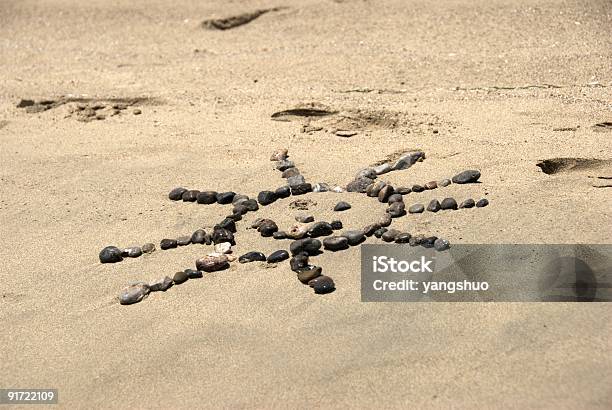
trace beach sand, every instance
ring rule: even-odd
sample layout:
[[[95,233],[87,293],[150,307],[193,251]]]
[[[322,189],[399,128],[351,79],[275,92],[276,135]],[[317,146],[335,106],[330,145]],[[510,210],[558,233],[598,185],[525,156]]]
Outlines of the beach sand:
[[[122,306],[115,300],[121,288],[134,281],[151,281],[189,267],[211,249],[199,244],[161,252],[158,241],[214,226],[232,207],[168,201],[172,187],[235,191],[255,197],[260,190],[277,188],[285,183],[269,158],[274,149],[284,147],[308,181],[345,185],[359,169],[411,149],[424,149],[427,159],[409,169],[383,176],[396,187],[441,179],[471,168],[482,170],[481,184],[451,185],[442,193],[409,194],[406,205],[438,195],[490,200],[487,208],[405,217],[394,222],[395,228],[444,237],[454,243],[609,243],[612,223],[612,188],[595,188],[598,176],[612,176],[612,131],[593,125],[612,120],[612,4],[608,1],[326,1],[112,1],[0,1],[0,218],[2,279],[0,305],[0,388],[58,388],[61,408],[500,408],[609,409],[612,402],[611,305],[551,303],[361,303],[359,247],[337,254],[326,252],[315,260],[336,283],[336,292],[321,296],[299,283],[286,262],[271,267],[258,263],[238,265],[150,296],[138,305]],[[78,122],[68,103],[36,114],[16,107],[20,99],[120,99],[135,103],[118,115],[91,122]],[[357,193],[304,195],[317,204],[308,211],[323,221],[333,219],[332,205],[344,199],[354,206],[340,215],[345,228],[360,228],[383,213],[386,206]],[[263,239],[247,227],[258,217],[270,217],[286,228],[298,212],[289,208],[289,198],[247,215],[239,224],[235,254],[288,248],[288,242]],[[126,246],[156,242],[155,253],[108,266],[99,263],[98,253],[106,245]],[[204,29],[201,21],[282,6],[230,31]],[[271,120],[274,113],[308,105],[339,113],[317,119]],[[582,158],[598,160],[547,176],[536,162],[554,158]],[[359,133],[342,139],[332,131],[347,126]]]

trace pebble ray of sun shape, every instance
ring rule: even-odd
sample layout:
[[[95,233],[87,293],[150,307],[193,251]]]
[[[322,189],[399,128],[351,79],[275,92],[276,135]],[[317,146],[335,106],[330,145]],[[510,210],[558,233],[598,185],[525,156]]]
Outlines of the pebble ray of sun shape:
[[[287,185],[271,190],[260,191],[256,200],[233,192],[222,192],[191,190],[181,187],[172,189],[168,195],[170,200],[206,204],[233,205],[232,213],[214,226],[211,234],[200,228],[191,234],[174,239],[162,239],[159,246],[163,250],[194,244],[214,245],[214,251],[196,260],[195,269],[189,268],[175,273],[172,278],[167,276],[151,283],[139,282],[131,284],[120,292],[119,303],[126,305],[140,302],[152,292],[165,291],[190,279],[201,278],[206,273],[228,269],[233,262],[246,263],[254,262],[279,263],[290,258],[290,267],[297,275],[299,281],[312,287],[316,294],[332,293],[336,289],[333,279],[322,274],[323,268],[309,263],[309,258],[322,252],[321,248],[327,251],[335,252],[359,245],[369,237],[374,236],[384,241],[415,246],[432,247],[441,252],[451,247],[447,240],[435,236],[415,235],[389,228],[394,219],[407,215],[403,197],[413,192],[421,192],[455,184],[477,183],[481,173],[476,170],[466,170],[449,179],[428,182],[422,185],[395,188],[381,180],[377,180],[378,176],[387,172],[406,169],[426,158],[422,151],[412,151],[404,154],[394,164],[388,163],[360,170],[345,189],[350,192],[361,192],[389,205],[386,211],[377,221],[359,229],[347,230],[338,235],[333,234],[344,227],[339,219],[331,222],[316,221],[312,215],[296,215],[296,221],[300,223],[281,232],[276,223],[269,219],[259,218],[251,226],[265,238],[270,237],[277,240],[290,239],[289,252],[282,248],[266,256],[258,251],[250,251],[237,258],[231,251],[235,244],[236,222],[240,221],[245,213],[258,211],[260,206],[266,206],[278,200],[313,192],[343,192],[344,188],[337,186],[331,188],[329,184],[322,182],[314,185],[307,183],[293,162],[288,159],[288,149],[281,149],[274,152],[270,159],[276,162],[276,167],[287,181]],[[99,254],[101,263],[116,263],[126,258],[135,258],[155,251],[155,244],[147,243],[141,247],[133,246],[123,249],[113,246],[106,246]],[[434,199],[427,206],[428,211],[433,212],[488,206],[487,199],[478,200],[467,199],[458,205],[454,198],[444,198],[441,203]],[[351,204],[341,200],[334,208],[335,213],[350,210]],[[424,212],[425,208],[423,204],[413,204],[407,211],[412,214]],[[307,200],[297,199],[289,207],[299,209]],[[325,237],[321,243],[320,237]]]

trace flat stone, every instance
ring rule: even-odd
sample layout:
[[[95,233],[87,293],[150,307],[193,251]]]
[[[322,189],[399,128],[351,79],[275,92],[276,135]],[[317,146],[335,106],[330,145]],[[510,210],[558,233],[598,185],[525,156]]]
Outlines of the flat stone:
[[[222,254],[230,253],[232,252],[231,247],[232,245],[228,242],[224,242],[216,244],[214,248],[215,252]]]
[[[292,168],[287,168],[282,174],[282,178],[288,179],[288,178],[300,175],[300,173],[299,169],[295,167],[290,167]]]
[[[101,263],[114,263],[119,262],[123,260],[121,248],[120,250],[118,247],[112,246],[107,246],[101,250],[99,254],[99,258]]]
[[[363,177],[375,180],[374,179],[378,178],[374,168],[365,168],[358,171],[355,176],[355,180]]]
[[[267,259],[268,264],[269,263],[277,263],[285,260],[289,258],[289,253],[285,250],[277,250],[269,255]]]
[[[308,265],[299,269],[297,272],[297,277],[300,282],[304,284],[308,284],[312,280],[320,276],[322,272],[322,268],[314,265]]]
[[[287,185],[288,186],[283,186],[278,188],[274,191],[275,195],[280,199],[289,197],[291,195],[291,191],[289,186]]]
[[[431,212],[438,212],[441,208],[441,206],[440,202],[436,199],[432,199],[434,200],[431,200],[427,207],[427,210]]]
[[[182,200],[185,202],[196,202],[197,198],[198,194],[199,196],[200,191],[196,190],[189,190],[185,192],[184,192],[182,196]]]
[[[413,193],[414,192],[422,192],[426,189],[423,186],[416,184],[414,185],[413,185],[411,189]]]
[[[332,279],[327,276],[321,275],[309,281],[308,284],[310,287],[314,289],[315,294],[325,294],[333,292],[335,289],[335,285]]]
[[[191,242],[194,244],[204,244],[205,242],[205,238],[206,232],[202,229],[198,229],[192,234],[191,238]]]
[[[266,257],[263,253],[255,251],[251,251],[246,253],[239,257],[238,261],[242,264],[257,261],[266,261]]]
[[[291,243],[290,250],[292,255],[296,255],[301,253],[305,253],[311,256],[316,255],[319,251],[322,245],[321,241],[317,239],[311,238],[305,238],[303,239],[297,240]]]
[[[346,231],[342,233],[343,237],[347,238],[349,245],[354,246],[355,246],[365,241],[366,237],[364,233],[362,231],[358,230],[349,230],[351,231]]]
[[[312,191],[316,193],[319,192],[327,192],[331,189],[330,188],[329,184],[325,183],[317,183],[313,186]]]
[[[258,195],[257,199],[259,203],[260,204],[264,206],[271,204],[277,200],[278,199],[274,191],[261,191]]]
[[[378,199],[380,203],[385,203],[387,202],[389,197],[394,193],[394,187],[388,184],[387,185],[383,187],[380,191],[378,195]]]
[[[459,206],[459,208],[473,208],[475,205],[475,201],[472,199],[471,198],[464,200]]]
[[[393,242],[396,240],[397,236],[401,234],[401,232],[395,229],[390,229],[383,233],[381,237],[383,241],[388,242]]]
[[[395,237],[395,243],[401,244],[405,243],[409,243],[410,237],[411,239],[411,234],[409,233],[401,233]]]
[[[189,279],[193,279],[202,278],[203,276],[203,272],[201,271],[189,268],[187,269],[184,270],[184,271],[188,276]]]
[[[349,192],[357,192],[364,193],[367,187],[374,182],[374,180],[366,177],[361,177],[352,181],[347,185],[346,190]]]
[[[177,247],[177,241],[174,239],[162,239],[160,242],[160,247],[163,251],[164,250],[175,248]]]
[[[413,151],[402,155],[394,165],[393,168],[395,170],[401,170],[406,169],[410,167],[418,161],[422,161],[425,157],[424,152],[420,151]]]
[[[218,193],[214,191],[206,191],[202,192],[199,192],[196,198],[197,198],[197,203],[202,204],[211,204],[216,203],[217,199],[216,198]]]
[[[437,188],[438,186],[436,181],[430,181],[425,184],[424,187],[427,190],[432,190]]]
[[[481,173],[477,170],[466,170],[452,177],[452,182],[458,184],[474,183],[477,182],[481,175]]]
[[[182,195],[186,192],[187,192],[187,189],[182,187],[178,187],[171,190],[168,195],[169,199],[175,201],[182,199]]]
[[[230,204],[236,194],[234,192],[228,191],[230,192],[225,192],[219,193],[216,195],[216,199],[219,204]]]
[[[181,284],[185,282],[189,279],[189,277],[187,273],[183,271],[179,271],[181,272],[176,272],[173,278],[173,282],[176,284]]]
[[[410,208],[408,208],[408,212],[412,214],[419,214],[425,210],[425,206],[424,208],[423,204],[413,204],[415,205],[410,205]]]
[[[291,187],[291,191],[292,195],[302,195],[307,193],[312,192],[312,185],[309,183],[304,183]]]
[[[232,200],[232,205],[236,206],[237,205],[241,204],[245,201],[249,200],[250,199],[249,196],[242,194],[235,194]]]
[[[440,238],[439,238],[434,241],[434,248],[438,251],[442,251],[446,250],[450,248],[450,244],[448,240]]]
[[[389,217],[396,218],[404,216],[406,214],[405,207],[405,203],[403,202],[394,202],[387,208],[387,212],[389,216]]]
[[[444,179],[438,182],[438,186],[442,187],[446,187],[450,185],[451,184],[451,180],[449,179]]]
[[[228,259],[226,255],[220,254],[222,255],[208,255],[202,258],[196,260],[196,266],[197,270],[207,272],[212,272],[226,269],[229,267],[229,263]]]
[[[335,251],[343,250],[348,248],[349,242],[347,238],[342,236],[331,236],[323,239],[323,245],[326,250]]]
[[[395,202],[403,202],[403,196],[399,194],[395,193],[390,196],[389,197],[387,202],[390,204],[394,203]]]
[[[149,284],[149,288],[151,292],[160,291],[165,291],[171,287],[173,286],[174,282],[170,277],[166,276],[165,277],[153,282]]]
[[[150,290],[147,284],[141,283],[137,283],[139,284],[134,284],[127,287],[122,290],[119,296],[119,300],[120,304],[124,305],[128,305],[140,302],[149,294]]]
[[[292,188],[301,185],[305,183],[306,183],[305,179],[302,175],[298,174],[299,175],[292,176],[288,178],[287,177],[287,182],[291,189]]]
[[[148,254],[154,252],[156,249],[155,245],[152,243],[145,243],[141,248],[143,253],[147,253]]]
[[[485,207],[489,204],[489,201],[487,199],[483,198],[484,199],[480,199],[477,203],[476,201],[476,207],[480,208]]]
[[[313,224],[312,224],[308,230],[308,235],[313,238],[330,235],[332,234],[333,230],[332,226],[329,223],[325,222],[317,222]]]
[[[335,206],[333,210],[337,212],[339,212],[347,210],[351,208],[351,205],[348,203],[344,201],[339,201]]]
[[[406,195],[412,192],[411,188],[407,187],[399,187],[395,189],[395,193],[401,195]]]
[[[178,246],[185,246],[191,244],[191,236],[182,236],[178,238],[177,239],[176,241]]]
[[[264,219],[259,225],[257,229],[259,233],[260,233],[262,237],[269,237],[273,235],[274,233],[278,231],[278,227],[276,223],[273,221],[269,219]]]
[[[302,223],[309,223],[314,222],[314,216],[312,215],[298,215],[294,217],[296,221]]]
[[[441,203],[441,209],[444,210],[456,210],[458,207],[456,200],[453,198],[444,198]]]
[[[277,231],[272,234],[272,237],[277,240],[287,239],[287,233],[284,231]]]
[[[389,163],[384,163],[373,168],[377,176],[378,175],[379,175],[387,173],[393,170],[393,166]]]
[[[292,161],[284,159],[285,160],[282,160],[278,161],[276,166],[277,170],[282,171],[280,172],[287,170],[287,169],[295,167],[295,165]]]
[[[358,133],[357,131],[345,130],[339,130],[335,132],[335,135],[346,138],[351,137],[357,134]]]

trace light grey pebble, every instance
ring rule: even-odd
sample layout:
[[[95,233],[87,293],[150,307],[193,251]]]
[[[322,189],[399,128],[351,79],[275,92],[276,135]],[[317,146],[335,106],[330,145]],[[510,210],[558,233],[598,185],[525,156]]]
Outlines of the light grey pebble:
[[[438,185],[441,187],[445,187],[450,185],[451,184],[451,180],[449,179],[444,179],[440,181],[439,180]]]
[[[439,238],[434,241],[434,248],[438,251],[443,251],[450,248],[450,244],[448,240],[440,238]]]
[[[149,294],[150,290],[148,285],[144,283],[137,283],[131,285],[127,287],[122,290],[119,296],[119,300],[120,304],[124,305],[128,305],[140,302]]]
[[[152,243],[145,243],[141,248],[143,253],[150,253],[154,252],[156,248],[154,244]]]
[[[312,215],[298,215],[294,217],[296,221],[302,223],[309,223],[314,222],[314,216]]]
[[[315,192],[326,192],[330,190],[330,186],[326,183],[316,183],[313,187],[312,191]]]
[[[372,168],[364,168],[357,172],[355,176],[356,180],[358,178],[364,177],[372,179],[376,179],[377,175],[374,169]]]
[[[377,197],[382,189],[387,185],[385,181],[379,180],[369,185],[366,189],[366,193],[368,197]]]
[[[191,236],[182,236],[178,238],[177,239],[176,241],[178,246],[185,246],[190,244],[191,242]]]
[[[172,279],[167,276],[163,278],[159,279],[156,281],[149,284],[149,288],[151,292],[158,291],[165,291],[170,288],[173,284],[173,279]]]
[[[393,171],[393,166],[389,163],[385,163],[374,167],[374,170],[377,175],[379,175],[384,174],[390,172],[392,169]]]
[[[406,169],[410,167],[418,161],[423,160],[425,156],[424,152],[420,151],[413,151],[405,154],[400,157],[393,167],[394,170],[401,170]]]
[[[422,213],[424,210],[425,209],[423,204],[418,203],[410,206],[408,212],[412,214]]]

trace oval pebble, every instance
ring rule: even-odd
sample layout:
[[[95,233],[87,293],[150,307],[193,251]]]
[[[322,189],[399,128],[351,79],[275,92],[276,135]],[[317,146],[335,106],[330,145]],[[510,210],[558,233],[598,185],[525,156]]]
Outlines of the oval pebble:
[[[304,253],[300,253],[298,254],[293,256],[290,261],[290,266],[292,271],[297,272],[307,266],[308,266],[309,257],[308,254]]]
[[[171,190],[168,195],[169,199],[175,201],[182,199],[182,195],[187,191],[187,189],[182,187],[178,187]]]
[[[386,186],[386,182],[382,181],[383,180],[379,180],[367,186],[365,193],[366,193],[368,197],[378,197],[379,194],[382,189]]]
[[[411,192],[411,188],[405,187],[398,187],[397,189],[396,187],[395,193],[401,195],[406,195],[410,193]]]
[[[441,203],[440,205],[442,210],[456,210],[458,207],[456,200],[453,198],[444,198]]]
[[[151,292],[160,291],[165,291],[171,287],[172,287],[174,283],[172,279],[167,276],[165,276],[165,277],[153,282],[149,284],[149,288]]]
[[[393,166],[389,163],[384,163],[373,168],[377,176],[378,175],[379,175],[387,173],[393,170]]]
[[[369,224],[362,229],[363,234],[368,237],[372,236],[380,227],[380,225],[376,224]]]
[[[137,283],[139,284],[134,284],[127,287],[122,290],[119,296],[119,300],[120,304],[124,305],[128,305],[140,302],[149,294],[149,288],[147,284],[141,283]]]
[[[230,244],[235,245],[235,240],[232,232],[226,229],[222,228],[216,228],[213,232],[212,237],[212,241],[215,245],[216,244],[224,242],[229,242]]]
[[[187,273],[183,271],[178,271],[180,272],[176,272],[173,278],[173,282],[176,284],[181,284],[185,282],[189,279],[189,277]]]
[[[403,196],[399,194],[395,193],[388,197],[388,203],[391,204],[397,202],[403,202]]]
[[[198,229],[192,234],[191,238],[191,242],[195,244],[203,244],[205,243],[205,239],[206,231],[202,229]]]
[[[374,231],[374,236],[378,238],[381,238],[384,233],[388,231],[388,228],[384,227],[381,227]]]
[[[107,246],[101,250],[99,254],[99,258],[101,263],[114,263],[119,262],[123,260],[121,248],[120,250],[118,247],[112,246]]]
[[[383,241],[388,242],[394,242],[397,237],[401,232],[395,229],[390,229],[383,233],[381,237]]]
[[[216,203],[217,199],[216,201],[217,192],[213,191],[206,191],[202,192],[199,192],[196,198],[198,204],[211,204]]]
[[[299,269],[297,273],[297,277],[300,282],[304,284],[308,284],[312,280],[322,275],[322,268],[318,266],[312,265],[308,265],[304,267]]]
[[[292,255],[300,254],[301,253],[305,253],[312,256],[318,253],[322,245],[321,241],[317,239],[311,238],[300,239],[295,241],[291,243],[290,248]]]
[[[298,215],[294,217],[296,221],[302,223],[309,223],[314,222],[314,216],[310,215]]]
[[[451,180],[449,179],[443,179],[437,184],[441,187],[446,187],[450,185],[451,184]]]
[[[285,260],[289,258],[289,253],[285,250],[277,250],[269,255],[267,259],[268,264],[269,263],[277,263]]]
[[[452,177],[452,182],[458,184],[474,183],[477,182],[481,175],[481,173],[477,170],[466,170]]]
[[[156,249],[155,245],[152,243],[145,243],[141,248],[144,254],[145,253],[151,253],[155,251]]]
[[[274,191],[261,191],[258,195],[257,199],[259,203],[260,204],[264,206],[271,204],[277,200],[278,199]]]
[[[420,245],[424,242],[425,238],[425,236],[421,234],[413,236],[412,236],[409,241],[410,246],[416,246]]]
[[[259,233],[260,233],[262,237],[269,237],[273,235],[274,233],[278,231],[278,227],[276,223],[273,221],[269,219],[264,219],[259,225],[257,229]]]
[[[344,201],[339,201],[335,206],[333,210],[337,212],[339,212],[347,210],[351,208],[351,205],[348,203]]]
[[[408,211],[410,214],[414,214],[421,213],[424,211],[424,205],[422,204],[418,203],[410,206]]]
[[[464,200],[459,206],[459,208],[468,208],[466,209],[473,208],[475,205],[475,201],[472,199],[471,198]]]
[[[299,175],[300,175],[300,173],[299,169],[295,167],[293,167],[286,169],[282,174],[282,178],[286,178],[285,179]]]
[[[263,253],[255,251],[251,251],[246,253],[239,257],[238,261],[243,264],[244,263],[248,263],[256,261],[266,261],[266,257]]]
[[[406,214],[405,207],[405,203],[403,202],[394,202],[387,208],[387,212],[389,216],[389,217],[396,218],[400,217]]]
[[[331,235],[333,231],[332,225],[326,222],[317,222],[313,224],[312,224],[308,230],[308,235],[312,238],[323,236]]]
[[[344,228],[342,222],[338,220],[335,220],[330,222],[330,225],[334,231],[337,230]]]
[[[327,192],[331,189],[330,188],[329,184],[325,183],[317,183],[312,187],[312,191],[316,193],[321,192]]]
[[[162,239],[160,242],[160,247],[163,251],[164,250],[175,248],[177,247],[177,241],[174,239]]]
[[[357,192],[364,193],[367,187],[374,182],[374,180],[366,177],[359,177],[361,178],[357,178],[349,183],[346,187],[346,191],[351,192]]]
[[[343,250],[348,248],[349,242],[347,238],[342,236],[331,236],[323,239],[323,245],[326,250],[335,251]]]
[[[483,198],[484,199],[480,199],[477,203],[476,201],[476,207],[481,208],[486,206],[490,203],[489,202],[487,199]]]
[[[231,247],[232,245],[228,242],[221,242],[223,243],[219,243],[214,246],[214,251],[221,254],[231,253]]]
[[[182,236],[178,238],[177,238],[176,242],[178,246],[185,246],[190,244],[191,242],[191,236]]]
[[[392,185],[386,184],[380,191],[378,195],[378,201],[382,203],[386,203],[391,195],[394,193],[394,189]]]
[[[401,233],[395,237],[395,243],[401,244],[405,243],[409,243],[410,237],[411,239],[411,234],[409,233]]]
[[[434,246],[435,241],[438,239],[436,236],[430,236],[424,238],[421,243],[421,246],[428,248],[433,248]]]
[[[184,192],[182,196],[182,200],[185,202],[195,202],[200,191],[196,190],[189,190],[185,192]]]
[[[425,189],[428,190],[436,189],[438,186],[436,181],[429,181],[431,182],[427,182],[424,186]]]
[[[332,279],[327,276],[321,275],[309,281],[308,284],[310,287],[314,289],[315,294],[326,294],[335,291],[335,285]]]
[[[184,271],[187,275],[189,279],[193,279],[202,278],[203,276],[203,272],[201,271],[189,268],[187,269],[184,270]]]
[[[434,248],[438,251],[442,251],[446,250],[450,248],[450,244],[448,240],[440,238],[439,238],[434,241]]]
[[[284,231],[276,231],[278,232],[274,232],[272,235],[273,238],[278,240],[287,239],[287,233]]]
[[[371,179],[375,179],[377,178],[377,174],[374,168],[365,168],[360,170],[355,174],[355,179],[361,178],[363,177]]]
[[[286,232],[287,237],[293,239],[300,239],[307,235],[308,230],[308,226],[293,226],[287,231]]]
[[[387,227],[391,224],[392,220],[392,216],[389,214],[384,214],[378,221],[377,223],[382,227]],[[395,204],[401,204],[399,203],[395,203],[390,206],[389,209],[393,207],[398,207],[400,206]]]
[[[137,246],[133,246],[135,247],[129,247],[124,249],[122,253],[122,256],[124,256],[132,258],[140,257],[143,253],[141,248]]]
[[[291,189],[298,186],[303,184],[306,183],[305,179],[302,175],[298,174],[287,178],[287,182]]]
[[[302,195],[307,193],[312,192],[312,185],[309,183],[302,183],[291,187],[291,194],[294,195]]]
[[[222,255],[208,255],[195,261],[197,270],[207,272],[212,272],[227,269],[229,265],[228,259],[226,255],[220,254]]]
[[[289,186],[287,185],[288,186],[283,186],[278,188],[274,191],[275,195],[280,199],[289,197],[291,195],[291,191]]]
[[[411,191],[414,192],[422,192],[426,189],[423,186],[415,184],[415,185],[412,186]]]
[[[354,246],[355,246],[363,242],[366,238],[365,234],[361,231],[356,230],[352,230],[350,231],[346,231],[342,233],[343,237],[347,238],[349,245]]]
[[[217,202],[220,204],[228,204],[232,203],[234,196],[236,195],[235,192],[230,191],[226,192],[217,193],[216,198]]]
[[[235,194],[232,200],[232,205],[237,205],[242,203],[245,201],[250,199],[250,197],[246,195],[242,194]]]
[[[431,200],[427,207],[427,210],[431,212],[438,212],[441,208],[441,206],[440,202],[436,199],[432,199],[434,200]]]
[[[280,161],[285,160],[288,156],[288,149],[284,148],[280,148],[282,149],[278,149],[271,155],[270,160],[273,161]]]

